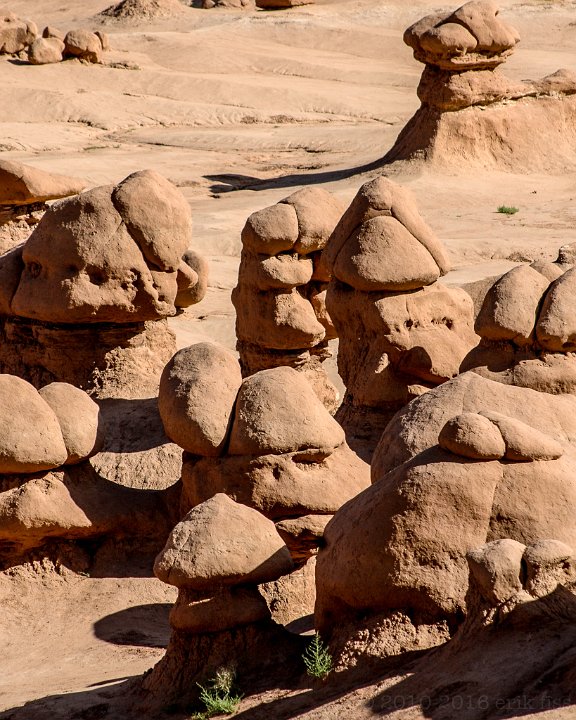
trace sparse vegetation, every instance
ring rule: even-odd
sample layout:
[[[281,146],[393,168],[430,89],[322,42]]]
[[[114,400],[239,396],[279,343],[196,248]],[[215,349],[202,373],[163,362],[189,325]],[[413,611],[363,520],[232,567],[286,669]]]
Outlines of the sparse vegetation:
[[[198,684],[200,691],[200,700],[205,705],[206,710],[193,716],[193,720],[204,720],[219,715],[231,715],[235,713],[239,705],[242,695],[233,694],[235,677],[235,672],[234,668],[228,667],[223,667],[218,670],[214,678],[205,686]]]
[[[306,668],[307,674],[312,677],[322,679],[326,678],[333,668],[333,662],[329,651],[322,641],[320,635],[316,633],[307,648],[302,657]]]
[[[497,212],[502,214],[513,215],[520,211],[518,207],[502,205],[497,208]]]

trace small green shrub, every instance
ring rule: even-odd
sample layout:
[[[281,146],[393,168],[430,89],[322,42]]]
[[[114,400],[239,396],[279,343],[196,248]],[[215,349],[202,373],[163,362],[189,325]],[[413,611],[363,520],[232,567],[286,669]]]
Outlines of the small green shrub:
[[[322,679],[326,678],[333,668],[333,663],[332,658],[328,649],[323,643],[318,633],[316,633],[303,654],[302,658],[309,676]]]
[[[225,667],[219,669],[216,673],[215,677],[205,686],[198,684],[200,691],[200,700],[207,707],[205,711],[194,716],[196,720],[204,720],[220,714],[230,715],[235,713],[241,700],[242,695],[233,694],[233,689],[235,678],[235,672],[233,668]]]
[[[519,210],[519,208],[511,206],[507,206],[503,205],[497,208],[497,212],[503,214],[511,215],[516,214]]]

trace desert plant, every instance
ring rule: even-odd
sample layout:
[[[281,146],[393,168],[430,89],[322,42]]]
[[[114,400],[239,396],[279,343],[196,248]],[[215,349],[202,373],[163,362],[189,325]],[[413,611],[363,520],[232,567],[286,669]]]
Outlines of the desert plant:
[[[497,208],[497,212],[503,214],[511,215],[516,214],[519,210],[520,209],[516,207],[502,205]]]
[[[330,673],[333,668],[333,663],[332,658],[328,649],[323,643],[319,634],[316,633],[309,644],[302,656],[306,669],[308,675],[317,678],[324,679]]]
[[[242,697],[242,695],[233,694],[233,689],[235,678],[235,672],[234,668],[228,667],[224,667],[217,670],[215,677],[205,686],[198,683],[200,690],[200,700],[204,703],[206,710],[202,713],[198,714],[194,717],[198,720],[202,720],[221,714],[230,715],[235,713]]]

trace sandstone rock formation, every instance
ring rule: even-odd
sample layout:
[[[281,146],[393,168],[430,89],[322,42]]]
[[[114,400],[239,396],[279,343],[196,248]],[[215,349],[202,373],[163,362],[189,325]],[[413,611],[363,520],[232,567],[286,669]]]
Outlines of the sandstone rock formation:
[[[95,33],[88,30],[80,28],[68,32],[64,39],[64,57],[75,57],[90,63],[101,63],[104,49],[101,37]]]
[[[133,174],[116,186],[99,187],[54,205],[49,209],[25,244],[0,257],[0,313],[2,317],[0,367],[25,377],[39,386],[53,380],[64,380],[89,390],[108,388],[113,396],[120,382],[134,398],[142,385],[159,376],[161,370],[174,351],[174,338],[164,319],[176,313],[176,299],[179,291],[185,291],[185,304],[201,298],[202,292],[194,293],[195,284],[205,289],[205,281],[183,258],[191,239],[191,214],[187,202],[174,186],[155,172],[144,171]],[[199,262],[197,271],[204,272],[206,267]]]
[[[179,0],[120,0],[122,1],[107,8],[100,13],[101,18],[109,18],[118,20],[143,21],[147,21],[158,18],[171,17],[180,13],[183,11],[183,7]]]
[[[26,239],[31,233],[30,227],[37,224],[42,215],[48,208],[47,202],[79,193],[86,187],[87,183],[79,179],[46,172],[13,160],[0,160],[0,253],[5,252]]]
[[[462,363],[462,370],[472,370],[488,378],[504,383],[555,394],[576,392],[576,364],[574,360],[576,329],[572,327],[572,287],[576,273],[573,267],[573,259],[562,254],[555,263],[541,262],[516,267],[496,280],[486,294],[476,320],[476,331],[481,337],[481,343],[469,353]]]
[[[42,37],[37,39],[28,47],[28,61],[30,64],[37,65],[51,64],[63,61],[66,46],[62,40],[56,37]]]
[[[478,340],[473,329],[473,303],[464,290],[447,288],[436,282],[450,267],[443,245],[420,216],[411,193],[384,177],[379,177],[363,185],[333,232],[323,258],[332,275],[325,302],[339,337],[338,370],[346,386],[346,395],[336,417],[346,430],[348,441],[368,460],[382,432],[395,412],[412,398],[458,374],[461,362]]]
[[[330,275],[322,259],[324,247],[343,211],[341,205],[325,189],[309,187],[296,192],[277,204],[254,213],[249,217],[242,232],[243,245],[238,283],[231,296],[237,315],[236,325],[237,343],[243,375],[247,376],[260,370],[286,365],[304,373],[328,408],[333,409],[337,403],[337,394],[322,368],[322,362],[329,356],[328,341],[337,336],[325,306],[326,290]]]
[[[159,408],[167,435],[184,448],[181,509],[183,514],[219,493],[225,493],[235,501],[257,510],[277,524],[278,530],[289,548],[299,573],[294,584],[305,588],[306,597],[298,597],[296,589],[293,608],[282,602],[283,612],[299,618],[303,607],[310,613],[314,590],[303,576],[312,578],[315,557],[327,519],[344,503],[368,484],[368,467],[346,445],[342,429],[323,406],[302,374],[289,367],[280,367],[262,371],[242,380],[237,360],[227,351],[214,344],[202,343],[179,351],[167,365],[160,383]],[[270,592],[284,597],[289,591],[287,578],[284,587],[269,588]]]
[[[498,6],[491,0],[472,0],[453,12],[432,14],[421,19],[406,30],[403,41],[413,49],[415,59],[426,65],[417,91],[422,106],[401,133],[394,146],[385,158],[386,162],[408,159],[423,159],[438,165],[461,167],[463,163],[517,170],[551,168],[562,157],[563,165],[574,141],[576,102],[576,73],[563,69],[540,80],[519,82],[510,81],[497,68],[509,58],[520,38],[516,30],[500,19]],[[544,138],[535,152],[532,139],[536,134]]]
[[[576,497],[574,470],[576,462],[576,398],[500,384],[469,372],[432,389],[400,411],[388,426],[376,450],[372,465],[372,486],[345,505],[328,525],[324,535],[326,546],[319,554],[317,569],[317,623],[321,631],[332,636],[343,666],[355,663],[359,655],[371,657],[441,643],[460,624],[467,609],[468,573],[467,552],[483,544],[506,539],[528,546],[550,536],[573,548],[576,543],[576,526],[570,510]]]
[[[291,571],[293,564],[288,550],[272,523],[255,510],[236,503],[224,494],[217,494],[191,510],[172,532],[164,549],[156,559],[154,570],[159,579],[178,588],[178,598],[170,616],[172,636],[165,656],[144,681],[144,688],[155,696],[153,701],[177,700],[181,705],[198,696],[197,682],[205,683],[224,667],[236,667],[240,679],[259,673],[275,663],[286,645],[298,647],[298,641],[271,620],[269,609],[257,586],[275,579]]]
[[[0,54],[16,54],[25,49],[34,42],[38,34],[37,26],[31,21],[18,18],[14,13],[10,13],[0,14]]]

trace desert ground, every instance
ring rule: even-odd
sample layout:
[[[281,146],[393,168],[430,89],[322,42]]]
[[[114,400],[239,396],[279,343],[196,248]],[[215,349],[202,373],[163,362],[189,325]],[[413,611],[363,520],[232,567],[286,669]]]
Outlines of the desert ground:
[[[143,22],[104,20],[97,14],[111,4],[106,0],[13,0],[0,8],[33,20],[41,27],[105,29],[113,46],[102,65],[85,65],[75,61],[35,67],[0,55],[0,158],[21,161],[44,170],[85,178],[90,186],[115,183],[138,169],[155,169],[179,187],[192,207],[195,247],[211,262],[208,297],[171,321],[180,347],[209,338],[234,348],[234,310],[229,295],[236,282],[241,247],[240,233],[248,215],[307,185],[320,184],[347,204],[363,182],[382,172],[414,191],[420,212],[449,250],[454,268],[442,281],[457,286],[501,274],[521,261],[556,258],[559,247],[576,241],[576,158],[533,173],[509,166],[489,167],[453,159],[442,171],[415,163],[382,164],[381,160],[419,104],[416,89],[422,68],[402,41],[403,29],[428,12],[456,5],[435,0],[319,0],[313,5],[276,12],[211,10],[183,6],[178,16]],[[47,565],[40,557],[35,564],[11,570],[0,582],[0,719],[17,720],[123,718],[115,704],[125,681],[146,671],[161,657],[169,634],[168,611],[175,598],[175,590],[157,581],[136,555],[130,571],[123,567],[105,577]],[[500,0],[503,16],[520,31],[522,42],[506,66],[507,76],[518,80],[543,76],[563,67],[574,69],[576,53],[576,2],[568,0]],[[384,713],[369,706],[389,679],[340,697],[328,691],[318,702],[305,687],[280,704],[278,693],[258,696],[267,717],[366,718]],[[260,717],[251,713],[256,700],[245,699],[238,717]],[[496,211],[499,205],[517,206],[519,212],[509,217]],[[415,706],[405,718],[435,717]],[[533,717],[555,719],[557,710],[544,708]]]

